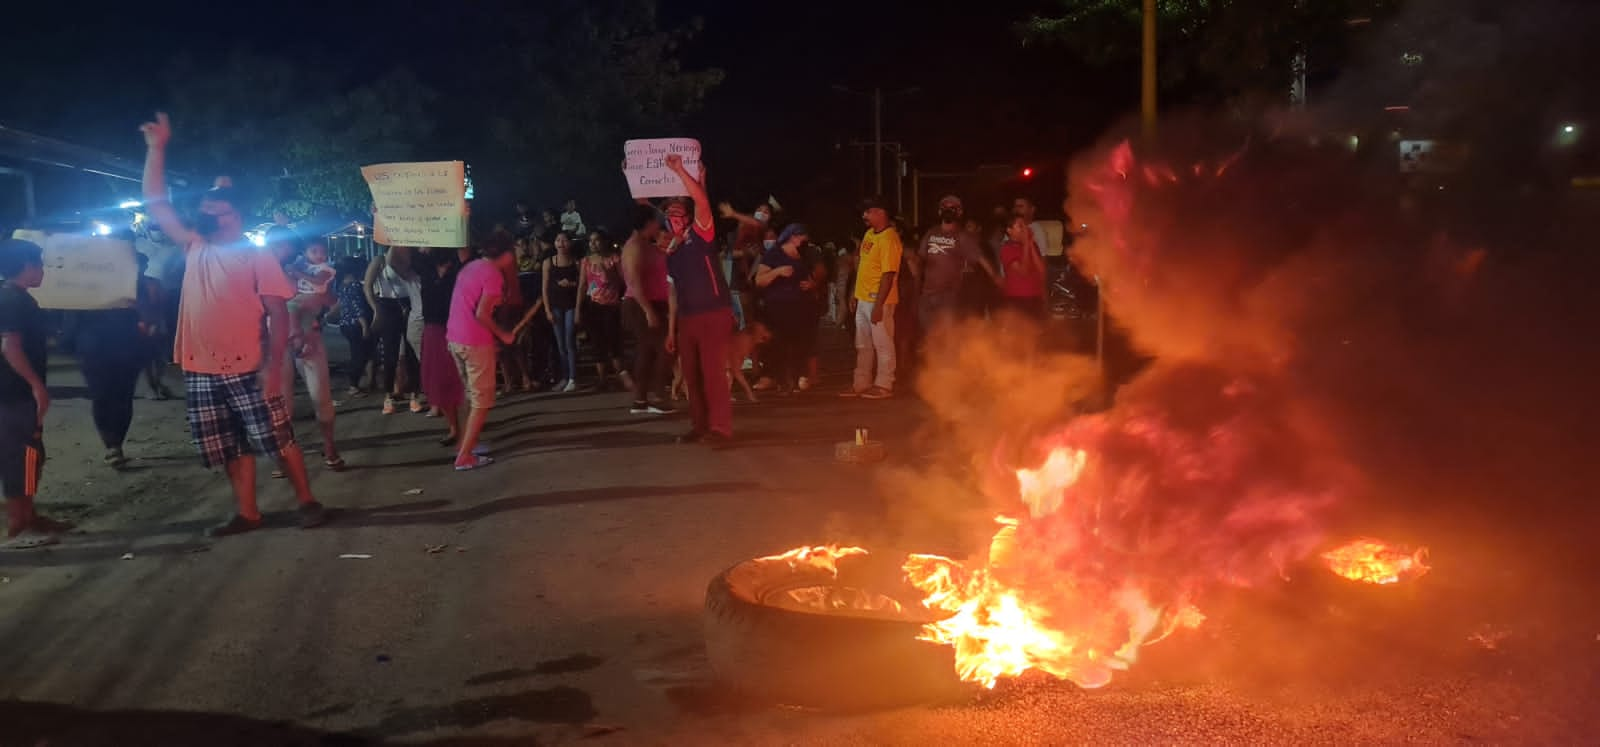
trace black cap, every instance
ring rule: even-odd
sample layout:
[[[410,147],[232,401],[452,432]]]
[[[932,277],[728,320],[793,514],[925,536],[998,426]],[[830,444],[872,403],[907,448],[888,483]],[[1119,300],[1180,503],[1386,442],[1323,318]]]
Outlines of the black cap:
[[[863,212],[873,209],[880,209],[892,214],[892,212],[884,199],[880,196],[872,196],[864,199],[860,205],[860,210]]]

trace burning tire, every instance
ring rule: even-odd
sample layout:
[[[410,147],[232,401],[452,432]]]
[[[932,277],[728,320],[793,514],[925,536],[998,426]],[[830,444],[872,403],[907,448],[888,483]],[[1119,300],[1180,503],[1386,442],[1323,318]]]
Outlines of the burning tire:
[[[833,559],[805,554],[837,548],[806,548],[782,555],[745,561],[714,577],[708,588],[703,621],[709,660],[719,679],[742,695],[764,701],[833,710],[896,706],[958,697],[968,689],[956,677],[951,648],[916,639],[923,624],[937,619],[918,605],[904,604],[890,595],[868,590],[868,581],[882,577],[866,558],[852,559],[845,573],[836,573]],[[897,579],[876,587],[900,591]]]

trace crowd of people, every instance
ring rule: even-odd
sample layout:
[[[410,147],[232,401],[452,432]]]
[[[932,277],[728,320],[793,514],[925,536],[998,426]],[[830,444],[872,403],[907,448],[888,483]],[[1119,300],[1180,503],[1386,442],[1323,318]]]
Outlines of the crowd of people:
[[[665,159],[688,194],[658,202],[636,201],[621,245],[600,229],[589,230],[573,202],[535,217],[520,203],[513,219],[463,248],[389,247],[366,263],[351,257],[331,264],[327,245],[280,225],[268,231],[262,249],[245,239],[238,199],[225,179],[203,195],[192,221],[184,221],[168,200],[164,174],[171,125],[160,115],[142,127],[147,147],[143,201],[151,219],[184,253],[184,271],[173,331],[172,362],[183,370],[187,420],[203,465],[225,470],[236,500],[236,513],[210,532],[219,537],[251,531],[263,522],[256,498],[256,457],[267,457],[296,493],[301,526],[316,527],[328,519],[312,488],[291,421],[299,378],[321,432],[323,465],[334,472],[346,466],[337,446],[335,390],[324,325],[336,324],[350,354],[342,364],[347,399],[381,394],[383,415],[407,411],[442,420],[439,444],[455,448],[454,470],[479,470],[495,463],[480,434],[498,397],[535,390],[571,393],[580,387],[580,330],[588,344],[596,388],[630,391],[629,413],[670,415],[681,391],[691,427],[676,440],[724,445],[735,437],[731,389],[737,383],[750,401],[762,390],[785,396],[814,389],[818,382],[817,337],[824,319],[854,331],[855,371],[841,396],[880,401],[896,395],[897,364],[909,354],[910,326],[930,330],[960,314],[989,307],[1044,314],[1042,239],[1023,200],[989,249],[954,195],[941,199],[939,221],[907,250],[890,208],[876,199],[861,205],[865,233],[852,247],[813,243],[806,225],[791,222],[778,229],[772,200],[746,214],[710,199],[703,182],[674,154]],[[8,549],[52,543],[63,525],[38,515],[32,506],[43,462],[42,427],[49,401],[44,382],[44,325],[28,291],[44,272],[39,247],[16,239],[0,247],[0,479],[8,504]],[[80,357],[108,464],[120,468],[137,379],[145,374],[156,396],[167,396],[151,346],[165,300],[155,284],[141,282],[136,308],[87,314],[77,327]],[[734,228],[724,250],[717,245],[718,217]]]

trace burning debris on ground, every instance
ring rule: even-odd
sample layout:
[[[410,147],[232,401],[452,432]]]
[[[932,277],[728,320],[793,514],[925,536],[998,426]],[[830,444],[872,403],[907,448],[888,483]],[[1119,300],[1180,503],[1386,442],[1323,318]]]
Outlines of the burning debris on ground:
[[[1243,136],[1187,158],[1118,141],[1081,159],[1074,173],[1075,212],[1099,228],[1076,246],[1073,257],[1098,276],[1113,317],[1151,361],[1101,410],[1094,406],[1101,383],[1093,361],[1036,336],[998,336],[971,324],[936,331],[918,388],[930,405],[946,458],[922,470],[885,472],[890,522],[906,520],[893,545],[911,546],[915,536],[961,536],[965,555],[907,554],[900,570],[934,620],[923,624],[917,638],[950,647],[959,679],[989,688],[1033,670],[1095,689],[1135,667],[1144,648],[1167,639],[1172,647],[1212,646],[1233,627],[1226,617],[1270,611],[1284,592],[1326,595],[1325,612],[1299,601],[1243,628],[1310,626],[1328,652],[1350,647],[1340,636],[1390,635],[1443,596],[1350,597],[1317,574],[1375,588],[1429,583],[1430,550],[1366,536],[1350,540],[1336,535],[1410,512],[1407,533],[1433,541],[1423,517],[1437,514],[1429,496],[1459,482],[1462,423],[1435,416],[1452,407],[1474,433],[1518,432],[1522,424],[1477,395],[1506,382],[1456,370],[1459,350],[1517,333],[1482,313],[1495,299],[1484,278],[1505,256],[1422,226],[1390,195],[1372,193],[1354,172],[1324,151]],[[822,586],[793,590],[791,601],[814,613],[900,611],[905,590]],[[823,566],[857,553],[800,548],[779,557]],[[1555,417],[1546,397],[1518,395],[1517,406]],[[1402,461],[1374,449],[1410,436]],[[1470,639],[1492,651],[1505,637],[1477,631]],[[1512,447],[1507,460],[1561,456]],[[1398,489],[1426,487],[1391,504]],[[1543,372],[1550,353],[1526,361]],[[1412,647],[1423,636],[1399,635]],[[1257,605],[1239,601],[1266,592]]]

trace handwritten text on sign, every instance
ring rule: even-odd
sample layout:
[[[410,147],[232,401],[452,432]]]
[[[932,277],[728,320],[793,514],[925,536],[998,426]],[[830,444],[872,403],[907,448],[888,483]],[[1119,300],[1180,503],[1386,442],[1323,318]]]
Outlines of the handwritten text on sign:
[[[392,245],[453,248],[467,245],[467,212],[464,193],[464,163],[459,161],[381,164],[362,167],[362,174],[370,189],[376,210],[374,217],[374,240],[381,244]]]
[[[688,193],[679,179],[665,164],[665,156],[675,153],[683,157],[685,168],[690,175],[698,179],[701,173],[701,146],[698,140],[687,138],[627,140],[624,145],[625,157],[624,170],[632,197],[640,198],[684,196]]]
[[[139,272],[132,243],[124,240],[75,234],[42,234],[38,232],[17,231],[15,237],[32,241],[42,246],[44,270],[42,285],[30,292],[42,308],[76,310],[91,310],[125,308],[133,305],[136,295]]]

